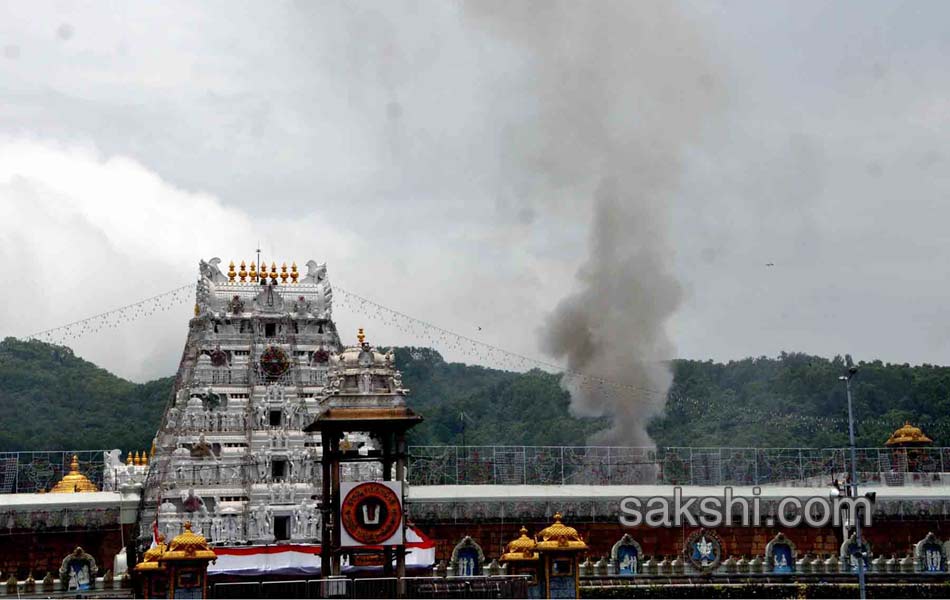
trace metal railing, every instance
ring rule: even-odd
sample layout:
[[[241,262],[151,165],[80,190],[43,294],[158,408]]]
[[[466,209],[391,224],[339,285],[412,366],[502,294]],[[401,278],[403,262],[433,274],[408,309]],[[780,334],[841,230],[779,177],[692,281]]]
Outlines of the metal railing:
[[[569,484],[610,485],[653,483],[676,485],[827,485],[832,478],[844,479],[848,456],[845,448],[736,448],[549,446],[414,446],[410,448],[409,481],[415,485],[565,485]],[[950,448],[931,447],[906,449],[862,448],[857,451],[857,468],[861,480],[873,484],[896,486],[909,485],[936,485],[950,480]]]
[[[843,448],[733,448],[554,446],[410,446],[408,481],[414,485],[617,485],[647,483],[678,485],[827,485],[832,478],[845,479],[849,453]],[[887,486],[930,486],[950,483],[950,447],[929,447],[904,449],[862,448],[857,450],[857,470],[864,484]],[[78,455],[80,471],[101,488],[103,479],[104,451],[100,450],[67,451],[0,452],[0,493],[31,493],[48,490],[68,472],[72,456]]]
[[[71,460],[74,455],[78,458],[80,472],[102,489],[104,461],[104,450],[77,450],[75,451],[46,451],[0,452],[0,493],[32,493],[49,490],[69,472]]]

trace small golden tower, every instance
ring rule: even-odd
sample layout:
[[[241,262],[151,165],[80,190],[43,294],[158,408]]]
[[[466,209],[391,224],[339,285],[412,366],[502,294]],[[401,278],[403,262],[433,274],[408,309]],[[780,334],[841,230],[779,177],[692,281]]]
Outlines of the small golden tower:
[[[291,268],[291,272],[290,276],[292,281],[292,283],[296,284],[298,279],[298,273],[297,266],[295,262],[293,262]]]
[[[270,276],[272,282],[276,283],[278,276],[276,264],[275,262],[272,262]]]
[[[237,274],[235,270],[235,265],[234,260],[230,261],[228,275],[229,279],[229,283],[234,283]]]
[[[250,269],[250,281],[252,282],[256,282],[258,277],[258,275],[256,269],[255,262],[251,260]]]
[[[288,277],[287,266],[285,261],[284,263],[282,263],[280,276],[282,284],[286,284]]]
[[[248,274],[246,268],[246,263],[242,259],[240,266],[240,270],[238,274],[240,278],[240,283],[246,283],[246,278]]]
[[[50,490],[50,493],[69,493],[92,492],[99,492],[98,488],[84,475],[79,472],[78,456],[73,455],[70,467],[70,472]]]
[[[208,563],[216,560],[217,555],[210,547],[204,536],[192,532],[190,520],[183,523],[184,531],[171,540],[166,551],[158,558],[159,564],[167,568],[169,587],[169,598],[207,598],[208,579],[207,575]]]

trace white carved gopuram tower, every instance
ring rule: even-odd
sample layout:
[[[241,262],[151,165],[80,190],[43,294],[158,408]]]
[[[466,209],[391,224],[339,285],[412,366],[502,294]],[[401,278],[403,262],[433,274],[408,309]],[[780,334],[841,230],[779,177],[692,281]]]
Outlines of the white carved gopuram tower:
[[[155,439],[147,482],[140,531],[140,548],[151,543],[154,523],[169,540],[180,532],[184,521],[192,521],[193,529],[217,545],[256,545],[292,542],[296,544],[319,543],[321,531],[319,459],[321,436],[303,431],[325,408],[332,386],[327,385],[329,370],[343,348],[331,316],[332,292],[325,266],[309,261],[306,275],[298,274],[297,266],[231,263],[226,274],[218,266],[220,260],[201,261],[196,304],[172,398]],[[372,365],[374,379],[385,379],[389,391],[404,394],[389,354],[385,375]],[[341,442],[361,452],[372,450],[373,441],[358,433]],[[373,473],[349,473],[354,479],[373,479]]]

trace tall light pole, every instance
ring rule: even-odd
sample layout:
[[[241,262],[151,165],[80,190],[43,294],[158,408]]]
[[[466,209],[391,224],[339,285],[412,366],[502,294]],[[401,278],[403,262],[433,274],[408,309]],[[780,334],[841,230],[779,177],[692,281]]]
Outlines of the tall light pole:
[[[850,495],[856,500],[858,496],[858,484],[856,462],[856,449],[852,400],[850,381],[858,373],[858,367],[851,365],[848,369],[847,374],[840,376],[839,380],[845,381],[847,393],[850,452],[851,456],[851,478]],[[861,600],[866,599],[865,574],[865,560],[864,545],[862,540],[861,521],[858,511],[858,504],[855,502],[853,516],[855,523],[855,532],[858,549],[858,570],[859,592]]]

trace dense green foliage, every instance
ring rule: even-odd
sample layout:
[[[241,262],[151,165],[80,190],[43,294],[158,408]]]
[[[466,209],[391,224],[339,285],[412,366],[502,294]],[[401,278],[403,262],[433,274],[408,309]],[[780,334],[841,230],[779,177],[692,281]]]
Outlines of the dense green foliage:
[[[580,445],[589,435],[606,426],[606,420],[574,419],[568,413],[569,395],[558,386],[559,377],[539,370],[517,373],[444,361],[439,353],[427,348],[396,348],[396,364],[403,374],[403,384],[410,388],[409,405],[417,412],[425,417],[425,421],[411,432],[413,444],[454,444],[481,445],[493,444],[536,445]]]
[[[827,359],[803,354],[782,353],[778,358],[752,358],[725,363],[678,360],[674,362],[674,383],[667,406],[667,414],[651,424],[650,431],[657,443],[664,446],[833,447],[847,445],[847,400],[844,382],[837,380],[846,370],[846,360],[841,357]],[[885,364],[880,361],[858,363],[859,372],[852,380],[857,446],[881,447],[892,431],[908,420],[921,427],[939,445],[950,443],[950,368],[930,365]]]
[[[0,425],[0,451],[23,450],[71,450],[121,448],[127,450],[147,450],[154,435],[174,378],[164,378],[140,385],[119,378],[89,362],[75,356],[69,348],[32,341],[26,342],[8,338],[0,342],[0,400],[4,417]]]
[[[720,363],[684,360],[673,361],[674,379],[666,414],[651,423],[650,432],[660,446],[840,446],[847,442],[845,387],[837,378],[845,369],[845,360],[784,353],[776,358],[760,358]],[[0,343],[0,400],[5,418],[0,423],[0,450],[122,448],[147,449],[169,397],[174,378],[164,378],[141,385],[126,381],[75,356],[69,348],[8,338]],[[569,396],[558,386],[558,376],[537,370],[516,373],[445,361],[438,352],[425,348],[396,348],[396,361],[410,390],[409,405],[426,419],[412,432],[412,444],[511,444],[544,445],[581,444],[591,434],[607,425],[604,419],[576,419],[569,414]],[[921,426],[940,445],[950,440],[950,367],[890,365],[864,362],[853,384],[859,445],[880,446],[891,431],[908,419]]]

